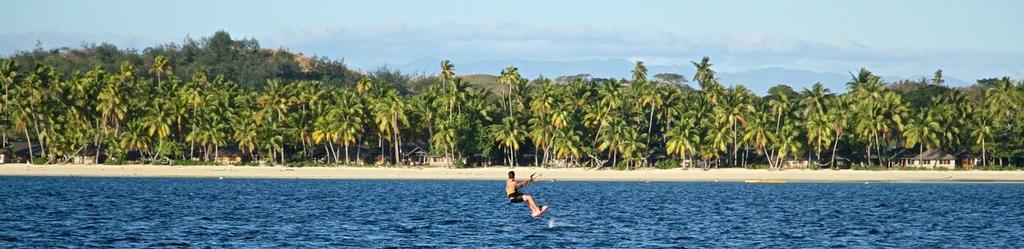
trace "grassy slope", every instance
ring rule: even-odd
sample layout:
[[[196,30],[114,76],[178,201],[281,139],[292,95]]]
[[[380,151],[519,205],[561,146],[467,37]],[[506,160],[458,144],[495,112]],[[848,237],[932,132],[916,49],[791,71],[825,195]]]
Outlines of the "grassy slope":
[[[499,77],[494,75],[484,74],[470,74],[468,75],[461,75],[460,77],[469,82],[473,86],[482,88],[492,92],[496,94],[503,92],[501,91],[502,87],[498,81]]]

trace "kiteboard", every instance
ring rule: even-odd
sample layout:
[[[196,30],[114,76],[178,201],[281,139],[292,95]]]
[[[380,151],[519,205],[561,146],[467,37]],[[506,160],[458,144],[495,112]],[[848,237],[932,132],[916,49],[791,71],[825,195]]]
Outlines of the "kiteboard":
[[[538,218],[542,215],[546,213],[548,209],[548,205],[547,207],[546,205],[541,207],[539,212],[532,214],[531,215],[532,218]]]

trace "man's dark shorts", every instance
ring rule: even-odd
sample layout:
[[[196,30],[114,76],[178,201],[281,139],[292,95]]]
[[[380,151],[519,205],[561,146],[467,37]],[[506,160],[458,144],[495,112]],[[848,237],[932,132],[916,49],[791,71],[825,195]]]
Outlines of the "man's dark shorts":
[[[524,201],[523,196],[524,194],[519,192],[515,192],[509,195],[508,194],[509,200],[509,202],[514,203],[519,203]]]

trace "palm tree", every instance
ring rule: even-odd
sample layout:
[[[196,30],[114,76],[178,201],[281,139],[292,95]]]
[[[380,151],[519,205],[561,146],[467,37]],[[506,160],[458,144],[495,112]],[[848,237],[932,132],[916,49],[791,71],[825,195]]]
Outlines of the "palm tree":
[[[925,110],[918,111],[918,114],[907,123],[903,133],[905,143],[904,146],[908,147],[919,146],[919,155],[923,154],[924,150],[937,146],[939,142],[938,131],[941,130],[940,125],[934,118],[932,115],[927,114]]]
[[[557,128],[550,122],[550,117],[540,116],[535,116],[529,121],[530,127],[529,135],[536,149],[536,150],[543,151],[544,155],[543,163],[547,165],[550,152],[548,153],[552,145],[552,138]]]
[[[274,164],[276,151],[281,151],[281,155],[280,160],[282,164],[284,163],[283,148],[283,143],[284,137],[281,135],[276,133],[274,128],[277,124],[270,124],[263,127],[263,131],[257,132],[263,136],[258,140],[261,141],[261,148],[267,150],[267,156],[269,160],[267,161],[270,165]]]
[[[372,77],[368,75],[364,75],[356,84],[355,89],[360,95],[367,96],[375,94],[378,89]]]
[[[821,152],[823,147],[832,143],[832,125],[829,121],[828,117],[824,114],[816,115],[804,122],[803,125],[806,130],[806,134],[808,142],[808,150],[814,149],[815,158],[814,163],[817,164],[821,162]],[[808,161],[812,161],[809,155],[808,157]]]
[[[847,83],[851,91],[847,94],[858,100],[850,108],[856,112],[853,116],[855,122],[854,127],[859,138],[868,142],[865,148],[866,160],[869,165],[871,162],[871,147],[880,144],[879,137],[882,132],[882,128],[887,126],[887,118],[884,113],[885,104],[882,99],[885,92],[881,78],[874,75],[865,68],[861,68],[856,75],[851,72],[851,81]],[[878,155],[880,164],[882,156]]]
[[[609,125],[615,118],[608,107],[599,105],[592,105],[584,107],[583,124],[588,128],[594,129],[597,132],[594,132],[595,136],[593,140],[596,142],[598,137],[603,129]]]
[[[636,99],[640,108],[649,110],[647,129],[647,139],[644,146],[650,146],[650,139],[652,134],[655,121],[656,112],[665,104],[664,97],[656,82],[649,82],[644,79],[644,80],[634,82],[634,91],[636,94]],[[636,70],[646,70],[641,63]],[[643,76],[641,79],[645,78],[646,72],[638,76]]]
[[[192,76],[192,80],[179,91],[179,101],[185,104],[186,106],[191,107],[191,113],[189,117],[189,134],[194,133],[197,129],[199,115],[198,111],[205,103],[203,93],[207,84],[207,77],[205,73],[200,72]],[[194,141],[190,141],[190,146],[189,153],[187,157],[191,159],[194,155],[195,144]]]
[[[126,131],[122,135],[119,144],[122,151],[127,151],[136,150],[140,152],[145,152],[149,150],[149,138],[146,134],[145,128],[137,122],[132,122],[127,124]]]
[[[984,167],[987,167],[987,153],[986,142],[993,134],[993,127],[990,120],[987,115],[983,113],[978,113],[972,120],[972,127],[971,136],[975,137],[975,143],[980,146],[980,150],[982,158],[982,163]]]
[[[993,136],[997,138],[1006,138],[1019,141],[1020,137],[1021,126],[1019,110],[1023,107],[1024,103],[1024,89],[1021,89],[1024,84],[1019,83],[1015,86],[1015,81],[1009,77],[1002,77],[994,82],[992,86],[984,92],[984,99],[988,112],[985,114],[991,121],[993,128]],[[996,156],[1000,166],[1003,166],[1003,156]]]
[[[748,128],[743,136],[743,140],[750,141],[756,149],[761,151],[767,159],[770,168],[775,168],[771,153],[768,152],[769,143],[772,143],[774,133],[768,129],[770,121],[770,114],[760,113],[755,113],[753,117],[748,124]]]
[[[206,147],[206,157],[209,158],[216,159],[219,155],[219,147],[225,145],[227,141],[227,135],[225,131],[228,127],[224,124],[211,120],[207,120],[201,127],[199,135],[199,140],[200,144]],[[210,154],[211,150],[213,154],[211,158]]]
[[[263,90],[263,92],[258,101],[263,107],[273,111],[276,115],[276,120],[285,120],[285,116],[292,102],[290,89],[277,80],[269,80]]]
[[[447,88],[447,83],[455,77],[455,69],[453,64],[448,60],[443,60],[441,63],[441,70],[440,79],[442,86],[442,88]]]
[[[637,61],[634,69],[632,72],[632,81],[634,84],[638,82],[643,82],[647,81],[647,68],[642,61]]]
[[[661,110],[658,114],[657,119],[664,121],[664,125],[661,126],[663,132],[667,132],[669,127],[674,127],[673,121],[681,119],[686,110],[686,98],[688,94],[684,93],[682,87],[678,85],[662,85],[662,93],[661,93],[663,101]]]
[[[784,117],[789,115],[783,115],[789,113],[792,105],[789,99],[789,96],[778,92],[774,92],[770,97],[768,104],[772,112],[775,116],[776,123],[775,132],[776,132],[780,129],[782,124],[784,121]]]
[[[451,167],[455,159],[455,148],[457,141],[457,135],[452,119],[445,119],[438,122],[436,131],[431,139],[432,148],[443,148],[444,153],[448,159],[448,166]]]
[[[706,132],[705,137],[703,140],[708,149],[705,151],[712,153],[709,157],[716,159],[717,162],[721,160],[721,153],[728,151],[728,147],[732,139],[730,136],[732,133],[729,125],[711,120],[707,120],[704,125]],[[715,167],[717,168],[720,163],[716,162]]]
[[[619,88],[619,84],[614,80],[603,81],[602,85],[598,89],[598,104],[593,106],[593,108],[588,108],[589,112],[584,117],[584,122],[592,127],[596,127],[594,142],[596,142],[601,135],[603,130],[615,119],[622,118],[615,113],[622,106],[623,102],[623,97]]]
[[[889,160],[889,156],[882,153],[882,147],[889,148],[893,137],[900,137],[900,130],[904,125],[907,114],[910,110],[900,96],[891,90],[887,90],[882,94],[882,98],[877,102],[876,111],[880,122],[874,123],[878,137],[875,138],[876,143],[876,151],[879,156],[880,163],[884,165],[890,165]]]
[[[700,142],[699,137],[699,133],[697,129],[695,120],[688,118],[682,120],[677,126],[669,130],[666,134],[666,149],[668,154],[672,155],[672,154],[680,156],[681,159],[684,163],[688,161],[687,153],[691,154],[696,153],[697,146]],[[692,165],[692,162],[687,162],[687,166]]]
[[[463,103],[467,102],[470,96],[468,82],[460,78],[455,78],[450,82],[447,94],[448,100],[449,113],[461,113],[462,111]]]
[[[47,89],[45,85],[50,77],[53,73],[51,68],[43,66],[37,66],[23,81],[23,85],[20,89],[19,97],[17,101],[20,105],[19,110],[23,116],[21,121],[26,122],[25,134],[30,148],[32,147],[29,129],[36,135],[36,140],[40,146],[40,154],[46,154],[47,144],[45,138],[43,122],[48,120],[43,114],[48,113],[47,108],[51,108],[54,106],[47,106],[43,105],[49,96]]]
[[[800,105],[802,109],[802,114],[805,119],[812,119],[813,117],[823,115],[826,111],[827,102],[831,94],[829,90],[825,88],[821,82],[818,82],[813,85],[811,89],[804,89],[801,94],[803,97],[800,101]]]
[[[171,73],[172,69],[168,60],[168,58],[162,55],[159,55],[155,58],[153,66],[150,70],[150,74],[151,73],[157,76],[158,84],[158,89],[162,89],[162,75],[166,74]]]
[[[559,129],[555,131],[552,142],[553,143],[552,147],[555,157],[562,160],[575,163],[582,153],[581,149],[580,132],[570,128],[571,129]]]
[[[871,165],[871,148],[877,136],[876,124],[884,122],[884,116],[876,115],[873,113],[865,111],[857,111],[853,119],[854,121],[853,127],[858,138],[867,142],[867,146],[865,146],[865,158],[868,165]]]
[[[752,94],[745,87],[739,86],[729,90],[724,96],[722,105],[718,105],[714,107],[714,114],[717,120],[716,121],[726,125],[731,133],[729,136],[732,140],[731,146],[732,158],[730,162],[731,166],[736,166],[738,144],[740,125],[746,122],[746,114],[755,111],[750,99]]]
[[[507,99],[506,106],[508,110],[508,117],[514,117],[513,108],[513,97],[517,91],[516,92],[514,88],[518,86],[522,80],[517,68],[514,66],[510,66],[507,68],[503,69],[500,76],[499,81],[503,86],[507,86],[506,99]]]
[[[328,111],[326,115],[319,116],[316,120],[311,135],[314,143],[323,143],[326,149],[327,153],[326,161],[330,163],[332,155],[334,157],[334,161],[338,162],[338,157],[335,153],[335,150],[332,148],[334,141],[338,140],[336,131],[338,130],[336,120],[342,115],[338,109]]]
[[[492,92],[485,89],[475,88],[469,88],[467,94],[466,102],[462,105],[467,109],[472,111],[471,116],[479,119],[485,123],[490,123],[495,121],[495,115],[501,112],[499,104],[497,104],[492,100],[497,98],[492,93]]]
[[[251,122],[253,113],[244,110],[241,115],[236,116],[231,119],[231,126],[234,130],[232,138],[238,145],[239,150],[244,153],[248,154],[251,156],[257,148],[257,141],[258,137],[257,128],[255,124]]]
[[[627,127],[621,120],[615,120],[617,121],[608,125],[608,129],[603,129],[601,134],[598,134],[599,139],[596,148],[598,150],[608,153],[609,157],[612,161],[612,167],[617,166],[618,159],[618,155],[621,151],[622,145],[627,138],[625,134],[630,127]]]
[[[804,126],[807,131],[808,143],[809,147],[814,147],[817,158],[816,163],[820,162],[820,154],[822,145],[830,142],[830,131],[829,126],[825,117],[827,103],[831,95],[828,89],[825,89],[821,82],[816,82],[811,89],[804,89],[801,94],[803,97],[800,101],[801,111],[801,115],[805,121]],[[809,152],[807,161],[811,161]]]
[[[847,126],[847,119],[851,116],[848,114],[849,98],[845,96],[840,96],[842,97],[832,99],[829,103],[828,111],[825,117],[830,128],[831,128],[832,140],[832,150],[830,162],[831,168],[834,170],[838,170],[836,163],[836,152],[838,148],[839,140],[844,136]]]
[[[321,100],[328,92],[318,81],[300,81],[295,84],[296,93],[295,100],[299,105],[300,109],[296,115],[292,115],[292,126],[294,133],[294,139],[299,141],[303,147],[303,154],[308,157],[309,153],[308,146],[310,143],[314,120],[314,107],[322,107]]]
[[[491,129],[497,142],[507,150],[507,162],[511,168],[516,166],[515,160],[517,156],[516,152],[520,146],[520,142],[525,137],[525,132],[520,129],[518,124],[514,118],[507,117],[503,119],[501,124],[496,124],[491,126]]]
[[[778,152],[777,158],[778,162],[776,165],[777,169],[782,169],[782,162],[788,154],[797,155],[801,150],[801,143],[797,141],[797,133],[795,127],[791,125],[784,125],[780,131],[773,136],[776,140],[775,147],[777,148]]]
[[[618,150],[621,151],[623,158],[627,162],[632,162],[632,168],[636,168],[641,162],[643,153],[647,148],[647,146],[641,142],[643,134],[633,129],[624,129],[620,134],[622,135]]]
[[[152,106],[147,107],[148,111],[148,115],[144,117],[143,124],[146,128],[147,135],[153,137],[159,143],[156,147],[156,154],[154,157],[152,162],[154,163],[158,160],[163,149],[163,141],[170,133],[170,126],[171,120],[167,108],[168,103],[159,98],[158,100],[154,102]]]
[[[335,126],[337,133],[337,137],[343,145],[345,152],[345,163],[350,165],[349,152],[349,146],[355,144],[359,141],[360,134],[364,131],[363,126],[364,121],[363,112],[363,103],[359,100],[359,96],[352,92],[343,90],[339,92],[336,101],[338,108],[340,114],[335,121],[337,125]]]
[[[706,84],[709,84],[715,81],[715,72],[711,68],[710,58],[705,55],[699,63],[695,62],[691,62],[696,68],[696,72],[692,79],[698,82],[703,90],[707,88]]]
[[[943,78],[943,71],[940,69],[938,69],[934,74],[934,76],[931,81],[932,84],[937,85],[943,85],[945,81]]]
[[[15,82],[18,77],[18,71],[19,69],[14,60],[3,60],[0,64],[0,86],[2,86],[3,90],[0,94],[0,113],[11,113],[13,105],[13,97],[11,93],[11,88],[15,87]],[[0,148],[7,145],[8,138],[7,137],[7,127],[1,127],[0,133],[2,133],[2,141],[0,141]],[[7,121],[11,121],[9,116],[1,117]]]
[[[408,120],[405,113],[406,105],[404,101],[398,96],[396,92],[392,90],[388,90],[381,96],[377,98],[374,104],[374,121],[376,122],[379,135],[392,143],[394,150],[394,164],[401,164],[400,152],[401,140],[400,126],[408,126]]]

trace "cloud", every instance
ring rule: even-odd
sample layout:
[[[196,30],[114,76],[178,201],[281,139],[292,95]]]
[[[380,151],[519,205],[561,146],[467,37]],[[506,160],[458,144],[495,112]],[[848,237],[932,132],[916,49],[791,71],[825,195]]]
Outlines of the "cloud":
[[[537,61],[567,61],[620,59],[643,60],[652,65],[684,65],[703,56],[711,56],[718,71],[735,72],[775,67],[841,73],[866,67],[892,75],[914,75],[925,74],[939,68],[966,78],[990,77],[1004,74],[1018,75],[1022,73],[1018,65],[1024,60],[1024,53],[1009,51],[939,50],[924,50],[913,48],[871,48],[852,40],[840,37],[817,41],[757,32],[729,32],[702,34],[683,34],[670,32],[596,27],[585,25],[534,26],[511,23],[449,23],[433,25],[416,25],[401,23],[389,23],[379,25],[355,27],[319,27],[282,32],[263,40],[278,46],[283,46],[310,53],[343,58],[357,66],[371,66],[385,64],[402,64],[425,58],[447,58],[459,61],[532,60]],[[433,71],[431,67],[422,71]]]
[[[1024,75],[1024,52],[967,50],[960,49],[930,50],[911,48],[870,47],[843,37],[814,40],[757,32],[678,33],[655,30],[608,28],[577,24],[538,26],[502,22],[480,23],[465,23],[455,22],[432,25],[424,25],[393,22],[366,26],[325,26],[286,30],[262,36],[254,36],[265,47],[283,47],[308,54],[343,59],[354,67],[366,69],[382,65],[431,65],[427,67],[412,67],[416,71],[434,73],[436,63],[420,63],[425,60],[451,59],[457,64],[506,65],[516,62],[553,66],[557,63],[574,63],[582,61],[643,60],[649,65],[667,68],[688,68],[691,61],[710,55],[716,71],[738,73],[767,68],[778,68],[844,74],[864,66],[882,75],[910,77],[929,74],[940,67],[950,76],[969,80],[1007,75],[1019,78]],[[33,49],[36,39],[42,40],[45,47],[81,45],[82,41],[93,42],[108,41],[120,47],[142,48],[159,43],[145,38],[128,35],[31,33],[0,36],[0,52],[8,54],[15,50]],[[627,76],[629,68],[607,72],[607,64],[596,63],[603,66],[571,70],[587,70],[596,75]],[[552,75],[544,67],[534,66],[538,74]],[[498,73],[501,67],[480,69]]]

